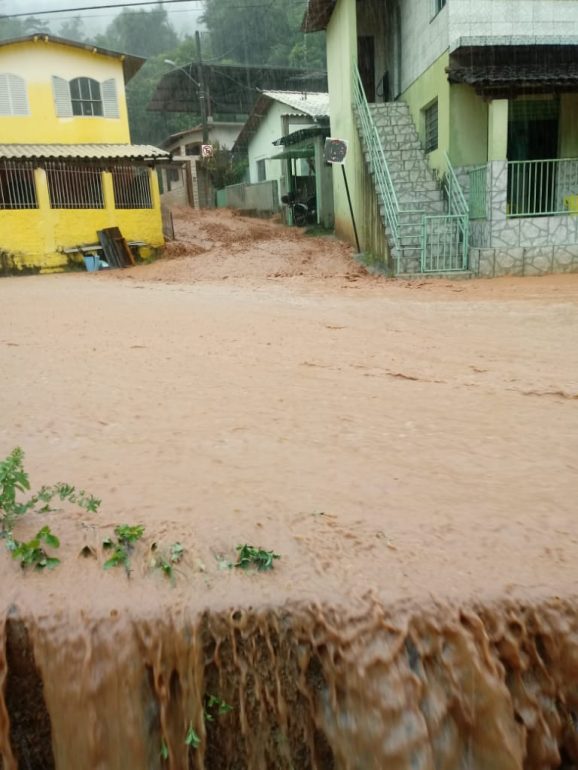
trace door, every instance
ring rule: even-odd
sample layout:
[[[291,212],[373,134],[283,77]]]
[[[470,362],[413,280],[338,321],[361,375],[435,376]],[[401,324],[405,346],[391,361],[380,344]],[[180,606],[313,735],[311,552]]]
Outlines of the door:
[[[556,185],[556,163],[546,162],[558,158],[560,104],[558,99],[551,100],[517,100],[510,103],[508,129],[508,160],[514,162],[510,165],[508,179],[508,209],[511,215],[531,215],[548,213],[555,209]]]
[[[358,39],[358,67],[361,79],[364,89],[367,101],[372,103],[375,102],[376,93],[375,82],[375,44],[373,36],[360,36]]]

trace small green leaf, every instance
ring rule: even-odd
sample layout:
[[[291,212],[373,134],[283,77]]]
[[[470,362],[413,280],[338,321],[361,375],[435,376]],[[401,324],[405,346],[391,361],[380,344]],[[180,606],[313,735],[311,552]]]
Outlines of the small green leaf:
[[[199,747],[201,741],[198,735],[194,729],[191,722],[189,726],[185,740],[185,744],[195,749]]]
[[[168,746],[164,740],[164,738],[161,743],[161,746],[160,755],[163,760],[167,760],[169,757],[169,751]]]

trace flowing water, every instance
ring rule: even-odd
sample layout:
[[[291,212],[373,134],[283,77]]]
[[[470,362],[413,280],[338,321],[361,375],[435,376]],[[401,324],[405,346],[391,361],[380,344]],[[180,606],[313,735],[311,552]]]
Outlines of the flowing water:
[[[340,244],[290,235],[272,225],[213,211],[186,222],[184,257],[112,274],[53,276],[2,280],[0,339],[0,457],[21,444],[34,488],[65,480],[104,498],[99,514],[59,510],[41,518],[61,538],[61,565],[48,575],[25,572],[0,548],[0,750],[2,770],[331,770],[540,770],[578,767],[578,537],[576,530],[578,431],[577,276],[520,281],[394,284],[363,275]],[[121,569],[103,571],[102,541],[121,523],[144,525],[130,581]],[[275,549],[281,556],[272,572],[260,574],[221,568],[243,542]],[[178,540],[186,551],[174,585],[150,565],[153,542],[166,547]],[[38,518],[28,515],[15,535],[24,541],[38,530]],[[213,697],[233,707],[219,715]],[[95,558],[78,556],[86,545]]]
[[[0,744],[4,770],[47,770],[172,768],[227,769],[311,768],[348,770],[456,768],[533,769],[574,765],[578,760],[578,622],[574,603],[559,601],[524,607],[506,603],[460,611],[451,607],[389,608],[369,595],[354,608],[297,604],[279,609],[191,613],[183,611],[150,618],[63,616],[56,622],[37,623],[13,613],[1,627],[0,662]],[[217,696],[233,708],[223,716],[208,706],[208,695]],[[191,725],[200,739],[198,747],[186,746],[185,739]],[[169,757],[160,757],[163,744]]]

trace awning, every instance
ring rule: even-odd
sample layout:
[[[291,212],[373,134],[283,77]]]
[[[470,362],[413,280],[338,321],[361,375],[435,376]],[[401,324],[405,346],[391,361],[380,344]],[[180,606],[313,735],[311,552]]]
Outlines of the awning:
[[[329,124],[325,125],[299,129],[274,141],[273,144],[277,146],[281,145],[286,146],[295,145],[319,136],[328,137],[330,133]]]
[[[93,160],[153,160],[158,159],[169,160],[171,156],[170,152],[148,145],[112,144],[0,144],[0,159],[23,160],[45,159],[56,160],[72,159]]]
[[[285,160],[305,158],[313,158],[315,154],[314,148],[310,147],[304,147],[302,148],[297,148],[287,149],[280,153],[276,155],[270,157],[271,160],[276,159],[281,160]]]
[[[447,71],[449,83],[462,83],[470,85],[481,95],[491,98],[512,98],[523,93],[578,92],[578,45],[535,44],[535,45],[462,45],[450,53],[450,61]]]

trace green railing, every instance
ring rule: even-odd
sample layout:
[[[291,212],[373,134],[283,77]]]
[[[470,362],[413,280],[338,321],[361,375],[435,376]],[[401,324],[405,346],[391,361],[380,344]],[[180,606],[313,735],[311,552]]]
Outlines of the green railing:
[[[519,217],[557,215],[570,213],[578,213],[578,159],[548,159],[550,160],[508,161],[507,217]]]
[[[469,184],[468,198],[470,219],[487,219],[487,184],[488,164],[469,169],[468,168]]]
[[[399,211],[399,205],[377,130],[371,116],[368,104],[366,100],[363,85],[357,67],[354,67],[353,78],[354,103],[361,126],[366,145],[367,151],[372,159],[374,175],[378,192],[384,207],[386,222],[396,248],[400,248]]]
[[[383,206],[385,222],[399,256],[396,262],[396,272],[409,260],[414,261],[418,256],[420,272],[448,272],[468,269],[469,221],[467,203],[447,155],[446,191],[449,213],[432,216],[425,209],[400,206],[391,177],[380,138],[372,117],[358,70],[353,66],[353,99],[360,126],[365,152],[369,158],[377,192]]]

